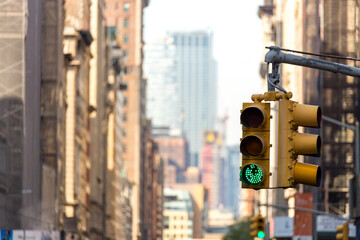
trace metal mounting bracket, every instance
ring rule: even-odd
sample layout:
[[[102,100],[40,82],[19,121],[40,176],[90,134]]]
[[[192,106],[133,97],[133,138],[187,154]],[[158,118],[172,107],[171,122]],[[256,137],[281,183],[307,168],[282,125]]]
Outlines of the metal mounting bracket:
[[[276,88],[285,93],[287,93],[288,92],[279,85],[280,81],[280,75],[279,70],[280,64],[278,63],[271,63],[272,64],[272,71],[273,72],[269,73],[269,63],[267,63],[267,73],[268,91],[270,92],[274,92]]]

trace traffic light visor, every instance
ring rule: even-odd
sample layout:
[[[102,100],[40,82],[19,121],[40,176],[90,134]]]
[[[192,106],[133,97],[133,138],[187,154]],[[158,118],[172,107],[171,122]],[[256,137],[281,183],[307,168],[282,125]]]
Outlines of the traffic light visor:
[[[267,146],[266,142],[261,136],[255,135],[250,135],[243,138],[240,145],[240,150],[243,155],[248,156],[258,156],[262,154],[266,151]]]
[[[249,128],[254,128],[261,127],[264,123],[266,119],[265,110],[260,107],[253,106],[255,107],[249,107],[243,110],[240,117],[241,123],[242,124],[246,127]]]
[[[263,182],[265,177],[264,175],[264,171],[261,168],[261,167],[255,164],[250,164],[243,166],[240,172],[240,179],[244,184],[249,185],[257,185]]]
[[[307,185],[319,187],[321,182],[321,169],[319,166],[315,165],[297,162],[295,165],[294,170],[294,180],[296,183],[305,184]]]
[[[298,154],[306,155],[310,156],[319,157],[321,153],[321,138],[319,135],[309,134],[300,133],[296,133],[295,137],[294,138],[294,149],[297,155]]]
[[[294,116],[294,121],[295,125],[299,126],[310,127],[319,128],[322,119],[322,115],[321,108],[318,106],[302,104],[295,103]]]

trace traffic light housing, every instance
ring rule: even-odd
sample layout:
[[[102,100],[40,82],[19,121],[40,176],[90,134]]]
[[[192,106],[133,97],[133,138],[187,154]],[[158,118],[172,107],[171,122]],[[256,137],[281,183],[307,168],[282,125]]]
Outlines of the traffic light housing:
[[[240,121],[242,125],[243,134],[240,145],[240,151],[242,154],[242,166],[240,170],[240,180],[242,183],[242,188],[249,188],[256,189],[269,188],[269,179],[270,175],[269,170],[269,158],[270,138],[270,103],[262,103],[257,101],[252,103],[243,103],[243,108],[240,115]]]
[[[260,215],[257,216],[250,219],[251,224],[250,227],[251,232],[250,233],[250,237],[256,238],[254,237],[263,238],[265,237],[265,218]]]
[[[320,167],[315,165],[297,162],[298,155],[316,156],[320,156],[321,148],[321,139],[319,135],[300,133],[298,131],[298,126],[319,128],[321,120],[321,110],[319,106],[301,104],[287,99],[283,99],[279,101],[279,120],[278,151],[278,164],[277,187],[283,188],[294,187],[299,183],[314,186],[319,186],[321,178],[321,171]]]
[[[349,232],[349,223],[348,221],[346,222],[342,225],[337,226],[336,230],[337,232],[336,236],[336,240],[348,240]]]

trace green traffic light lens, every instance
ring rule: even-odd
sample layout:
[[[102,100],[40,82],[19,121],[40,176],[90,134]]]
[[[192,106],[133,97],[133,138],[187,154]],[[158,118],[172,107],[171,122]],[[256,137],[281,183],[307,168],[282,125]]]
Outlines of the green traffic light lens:
[[[259,238],[264,238],[265,237],[265,233],[263,231],[259,231],[257,235]]]
[[[248,164],[250,165],[246,165],[241,169],[240,174],[240,179],[244,184],[249,185],[257,185],[261,183],[264,179],[264,174],[261,168],[257,165],[253,164]]]

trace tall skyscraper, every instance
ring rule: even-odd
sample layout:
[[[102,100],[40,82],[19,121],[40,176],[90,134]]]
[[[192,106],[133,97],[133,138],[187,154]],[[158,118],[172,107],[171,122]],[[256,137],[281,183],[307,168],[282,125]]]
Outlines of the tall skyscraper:
[[[214,129],[217,111],[216,106],[217,101],[216,86],[217,81],[216,74],[216,64],[212,54],[212,33],[205,31],[198,31],[194,32],[177,32],[172,34],[176,48],[176,69],[177,81],[179,85],[180,101],[179,101],[182,117],[183,115],[182,131],[185,137],[189,140],[190,162],[190,166],[198,166],[199,153],[202,146],[202,134],[204,129]]]
[[[148,79],[147,94],[147,117],[152,119],[153,128],[168,127],[170,135],[181,135],[181,109],[179,100],[180,96],[179,91],[179,85],[177,81],[176,68],[176,51],[173,39],[174,38],[169,37],[146,43],[144,50],[145,50],[144,73]]]

